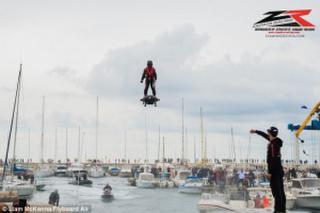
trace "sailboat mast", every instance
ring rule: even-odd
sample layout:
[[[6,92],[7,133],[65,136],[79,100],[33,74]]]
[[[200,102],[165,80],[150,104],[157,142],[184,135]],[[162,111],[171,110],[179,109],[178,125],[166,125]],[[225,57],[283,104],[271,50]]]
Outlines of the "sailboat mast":
[[[15,125],[14,140],[13,155],[13,163],[16,163],[16,149],[17,133],[18,125],[19,111],[20,95],[21,85],[20,83],[18,92],[17,97],[17,103],[16,110]]]
[[[20,95],[21,87],[21,83],[20,81],[19,88],[17,96],[17,101],[16,105],[17,103],[15,122],[14,142],[13,157],[13,164],[17,163],[16,162],[16,147],[17,135],[18,125],[19,111]],[[12,173],[11,177],[11,180],[13,180],[14,174],[14,166],[12,166],[11,169],[12,170],[11,175]]]
[[[208,159],[207,156],[207,130],[203,131],[205,132],[205,136],[203,137],[205,137],[204,144],[204,159],[208,160],[206,159]]]
[[[30,127],[28,130],[28,160],[27,161],[29,166],[30,158],[30,146],[31,138],[30,131]]]
[[[157,158],[160,163],[160,149],[161,137],[160,126],[159,124],[158,135],[158,154]]]
[[[185,128],[185,161],[188,162],[188,150],[189,152],[188,147],[188,130],[189,129]]]
[[[1,185],[3,185],[4,178],[5,176],[8,163],[8,157],[10,145],[11,138],[13,125],[15,116],[16,108],[17,99],[20,88],[21,76],[22,68],[22,64],[20,64],[20,69],[19,71],[17,84],[15,96],[13,108],[10,125],[8,138],[6,150],[4,165],[1,182]]]
[[[57,128],[55,128],[55,139],[54,154],[54,161],[57,162]]]
[[[185,148],[184,147],[184,100],[182,97],[182,108],[181,112],[182,118],[181,122],[182,120],[181,127],[182,127],[181,130],[182,131],[181,138],[182,147],[181,154],[181,163],[185,162],[184,161],[185,156],[184,155]]]
[[[99,98],[97,95],[96,104],[96,128],[95,141],[96,145],[95,143],[95,158],[97,161],[98,157],[98,153],[97,155],[98,151],[98,133],[99,117]]]
[[[145,154],[145,161],[147,164],[148,160],[148,135],[147,120],[147,110],[145,113],[145,141],[146,145],[145,149],[146,147]]]
[[[194,135],[194,163],[196,163],[196,139]]]
[[[201,140],[201,157],[202,163],[205,159],[205,149],[204,151],[205,147],[204,135],[203,122],[203,118],[202,107],[200,107],[200,120],[201,124],[200,122]]]
[[[77,156],[78,160],[78,163],[80,163],[80,153],[81,139],[81,130],[79,125],[78,130],[78,158]]]
[[[68,128],[66,128],[66,165],[68,162]]]
[[[162,158],[163,166],[162,171],[164,175],[165,166],[164,168],[165,154],[165,138],[163,135],[163,154]]]
[[[231,127],[231,147],[232,161],[236,161],[236,152],[235,147],[234,136],[233,127]]]
[[[127,131],[125,131],[125,138],[124,151],[124,158],[126,162],[127,159]]]
[[[44,161],[44,155],[43,157],[44,149],[44,121],[45,105],[45,98],[43,95],[42,100],[42,116],[41,131],[41,141],[40,150],[41,148],[40,157],[40,162],[43,163]]]

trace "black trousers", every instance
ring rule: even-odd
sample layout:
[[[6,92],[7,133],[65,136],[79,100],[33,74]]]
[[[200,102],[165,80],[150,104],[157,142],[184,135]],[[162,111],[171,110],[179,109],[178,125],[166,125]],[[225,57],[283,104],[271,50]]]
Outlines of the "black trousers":
[[[149,86],[151,86],[152,92],[154,96],[156,96],[155,81],[154,79],[147,79],[145,80],[145,84],[144,95],[146,96],[148,92]]]
[[[271,190],[274,198],[275,203],[274,208],[274,212],[285,212],[286,210],[286,198],[284,190],[283,179],[283,175],[279,174],[280,175],[276,175],[272,174],[271,178],[270,183]]]

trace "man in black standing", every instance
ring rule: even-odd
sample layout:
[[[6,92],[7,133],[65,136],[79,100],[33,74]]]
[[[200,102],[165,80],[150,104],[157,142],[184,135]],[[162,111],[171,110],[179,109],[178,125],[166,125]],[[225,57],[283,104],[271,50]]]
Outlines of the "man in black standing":
[[[275,127],[270,127],[266,133],[262,131],[252,129],[249,133],[256,133],[264,138],[269,141],[267,152],[267,156],[268,172],[267,176],[270,181],[270,185],[275,202],[274,209],[274,213],[281,213],[286,211],[286,200],[283,183],[283,178],[284,174],[283,169],[281,163],[281,154],[280,150],[283,143],[281,139],[277,137],[278,133],[278,129]]]

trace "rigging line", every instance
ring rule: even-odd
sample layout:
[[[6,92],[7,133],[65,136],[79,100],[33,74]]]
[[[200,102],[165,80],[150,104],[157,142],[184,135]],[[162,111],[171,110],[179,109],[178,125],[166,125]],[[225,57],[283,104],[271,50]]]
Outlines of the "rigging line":
[[[249,132],[248,145],[247,160],[248,165],[249,163],[249,157],[251,154],[251,135]]]

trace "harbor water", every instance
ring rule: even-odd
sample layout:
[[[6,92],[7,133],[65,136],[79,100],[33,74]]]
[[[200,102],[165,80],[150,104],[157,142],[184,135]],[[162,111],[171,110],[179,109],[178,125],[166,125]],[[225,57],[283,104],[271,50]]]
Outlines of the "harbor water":
[[[199,195],[180,194],[176,188],[170,189],[162,189],[158,188],[154,189],[141,189],[136,187],[128,186],[126,178],[112,177],[108,177],[92,179],[93,183],[91,187],[83,186],[77,186],[69,184],[70,178],[50,177],[37,181],[46,184],[45,191],[33,193],[33,198],[29,199],[33,202],[47,203],[50,193],[56,189],[57,189],[60,195],[60,205],[91,205],[91,212],[96,213],[145,213],[149,212],[160,213],[164,212],[171,213],[178,213],[182,212],[187,213],[193,213],[197,212],[197,203],[199,200]],[[109,183],[113,189],[114,199],[107,202],[101,198],[102,190],[106,183]]]
[[[70,178],[52,177],[40,179],[37,181],[46,184],[45,190],[34,193],[30,200],[31,202],[38,203],[47,203],[50,193],[57,189],[60,195],[60,206],[68,206],[72,205],[77,206],[79,205],[90,206],[92,213],[164,213],[162,212],[171,213],[198,213],[197,204],[201,196],[192,194],[185,194],[179,193],[177,188],[167,189],[156,188],[152,189],[143,189],[127,185],[127,179],[118,177],[107,177],[92,179],[93,183],[91,187],[83,186],[78,186],[69,184]],[[114,199],[106,201],[101,198],[102,190],[106,183],[108,183],[113,187]],[[289,211],[295,213],[304,212],[315,212],[317,211],[305,210]]]

